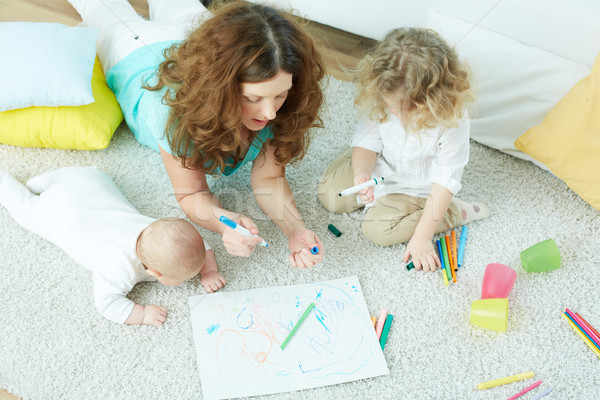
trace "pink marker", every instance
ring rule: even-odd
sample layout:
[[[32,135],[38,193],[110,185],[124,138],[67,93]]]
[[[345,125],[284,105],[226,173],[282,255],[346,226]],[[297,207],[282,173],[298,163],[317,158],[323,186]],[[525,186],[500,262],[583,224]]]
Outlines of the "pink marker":
[[[540,385],[541,385],[542,381],[540,380],[531,385],[514,395],[508,398],[507,400],[513,400],[519,397],[537,387]]]
[[[382,309],[379,316],[375,330],[376,331],[377,339],[380,340],[385,321],[388,313],[385,309]]]

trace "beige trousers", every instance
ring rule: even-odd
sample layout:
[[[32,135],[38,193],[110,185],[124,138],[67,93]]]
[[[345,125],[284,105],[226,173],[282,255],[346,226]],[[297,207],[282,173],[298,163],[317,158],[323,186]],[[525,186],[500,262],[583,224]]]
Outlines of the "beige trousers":
[[[406,242],[410,240],[421,217],[427,199],[398,193],[387,195],[377,200],[374,206],[370,207],[365,214],[362,224],[362,233],[373,243],[384,246]],[[337,213],[346,213],[354,211],[365,206],[358,203],[355,195],[340,197],[338,193],[354,184],[351,162],[352,148],[349,148],[330,164],[320,179],[318,191],[318,199],[327,210]],[[437,227],[436,233],[447,231],[459,225],[461,220],[459,209],[452,203]]]

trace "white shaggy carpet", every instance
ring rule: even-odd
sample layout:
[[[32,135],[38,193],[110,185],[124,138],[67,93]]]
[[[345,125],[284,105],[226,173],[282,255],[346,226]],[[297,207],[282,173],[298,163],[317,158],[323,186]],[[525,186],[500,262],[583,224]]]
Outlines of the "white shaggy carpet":
[[[385,307],[396,317],[384,352],[391,375],[351,383],[262,397],[281,399],[504,399],[539,379],[544,384],[522,398],[530,399],[548,388],[554,388],[548,399],[600,399],[600,361],[560,316],[561,309],[568,306],[600,329],[599,291],[600,287],[600,213],[584,202],[559,179],[533,165],[472,142],[471,160],[465,171],[460,198],[487,202],[492,212],[491,218],[471,224],[464,263],[456,284],[444,288],[440,273],[407,272],[401,260],[405,245],[383,248],[369,243],[359,232],[361,214],[339,215],[328,214],[316,200],[317,179],[330,161],[347,146],[355,123],[352,84],[330,79],[326,92],[328,107],[323,111],[326,129],[317,132],[305,160],[289,169],[288,177],[307,225],[317,232],[325,244],[325,262],[309,270],[299,270],[289,267],[287,241],[273,223],[262,214],[250,192],[248,166],[233,177],[212,181],[212,189],[219,194],[224,206],[255,218],[271,249],[258,249],[249,260],[230,256],[224,250],[217,235],[202,230],[214,248],[220,269],[228,280],[227,291],[328,280],[357,274],[370,312],[375,316]],[[204,293],[197,278],[178,288],[166,288],[157,283],[139,284],[129,296],[137,302],[163,304],[170,311],[163,327],[117,325],[101,317],[93,307],[91,274],[54,246],[17,225],[0,206],[0,387],[25,399],[200,399],[202,395],[189,313],[188,296]],[[106,151],[70,151],[18,148],[0,144],[0,166],[23,181],[48,169],[74,165],[97,165],[108,173],[127,197],[140,211],[154,217],[181,216],[159,155],[137,143],[125,125],[120,127]],[[510,297],[507,333],[488,331],[469,324],[470,302],[479,298],[484,266],[494,261],[511,266],[519,275]],[[561,269],[543,274],[527,274],[520,266],[519,251],[547,238],[555,238],[563,258]],[[536,378],[482,391],[475,390],[477,383],[531,370]],[[331,222],[344,233],[337,239],[326,228]]]

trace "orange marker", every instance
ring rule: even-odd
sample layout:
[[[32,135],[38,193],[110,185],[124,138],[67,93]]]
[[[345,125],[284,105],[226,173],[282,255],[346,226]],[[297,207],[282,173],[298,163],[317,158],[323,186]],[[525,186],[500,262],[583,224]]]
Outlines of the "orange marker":
[[[455,284],[456,280],[456,274],[454,264],[454,259],[452,255],[450,244],[450,239],[449,235],[446,235],[445,238],[446,245],[450,262],[450,268],[451,272],[452,280]]]
[[[374,328],[376,325],[376,318],[373,316],[371,316],[371,318]]]
[[[454,267],[456,271],[458,270],[457,255],[457,250],[456,243],[457,245],[456,238],[456,233],[453,229],[451,233],[452,243],[452,252],[454,264]]]

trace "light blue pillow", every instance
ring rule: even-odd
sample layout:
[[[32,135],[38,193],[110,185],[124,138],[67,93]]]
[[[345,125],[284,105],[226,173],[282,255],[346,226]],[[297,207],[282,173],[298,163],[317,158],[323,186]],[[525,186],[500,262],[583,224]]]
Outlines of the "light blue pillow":
[[[91,83],[96,51],[96,42],[99,32],[98,28],[72,27],[55,23],[27,22],[0,22],[0,53],[2,57],[0,64],[0,76],[2,80],[0,96],[0,111],[14,110],[34,106],[79,106],[94,102]]]

